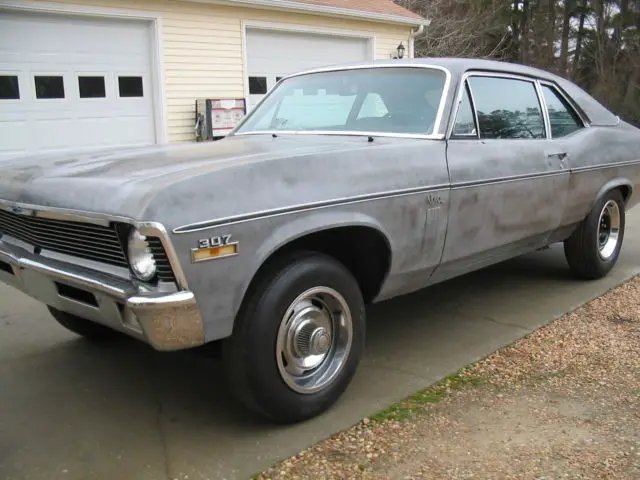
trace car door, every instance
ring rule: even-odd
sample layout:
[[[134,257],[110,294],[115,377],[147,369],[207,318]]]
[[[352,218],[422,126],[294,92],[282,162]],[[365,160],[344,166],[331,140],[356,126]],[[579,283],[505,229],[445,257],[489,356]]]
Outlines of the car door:
[[[562,229],[555,238],[561,238],[567,235],[567,227],[570,231],[583,217],[585,204],[588,204],[588,197],[595,194],[588,186],[589,182],[585,182],[583,177],[576,177],[575,169],[580,167],[586,157],[586,153],[592,144],[589,140],[585,121],[581,117],[558,86],[551,82],[541,81],[540,85],[542,95],[549,118],[549,127],[556,154],[562,158],[565,169],[571,170],[570,186],[565,189],[566,195],[564,212],[561,224]],[[576,192],[585,193],[587,198],[582,194],[576,194]]]
[[[548,122],[538,83],[535,79],[495,73],[475,72],[464,76],[459,98],[458,111],[447,142],[447,156],[451,185],[448,231],[440,267],[434,274],[435,279],[447,278],[500,261],[545,245],[550,235],[561,223],[569,182],[569,171],[561,148],[550,140]]]

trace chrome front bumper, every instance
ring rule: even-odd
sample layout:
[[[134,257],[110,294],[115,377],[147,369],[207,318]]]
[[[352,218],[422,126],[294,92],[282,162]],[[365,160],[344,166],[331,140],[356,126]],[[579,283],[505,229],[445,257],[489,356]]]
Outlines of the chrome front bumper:
[[[203,322],[193,293],[189,291],[163,291],[147,289],[120,277],[33,254],[24,249],[0,240],[0,281],[16,288],[39,301],[57,309],[107,326],[147,342],[157,350],[178,350],[202,345],[205,341]]]

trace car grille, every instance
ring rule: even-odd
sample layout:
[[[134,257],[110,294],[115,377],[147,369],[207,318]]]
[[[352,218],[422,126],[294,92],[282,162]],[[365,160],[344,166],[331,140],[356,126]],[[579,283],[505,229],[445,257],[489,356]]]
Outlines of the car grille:
[[[6,211],[0,209],[0,233],[6,234],[40,248],[94,261],[122,267],[129,268],[129,264],[115,226],[107,227],[88,223],[58,220],[21,215]],[[162,281],[175,281],[175,277],[161,241],[158,237],[147,237],[148,243],[157,265],[158,279]]]
[[[37,247],[90,260],[128,268],[128,263],[115,228],[85,223],[49,219],[22,215],[0,210],[0,231]]]

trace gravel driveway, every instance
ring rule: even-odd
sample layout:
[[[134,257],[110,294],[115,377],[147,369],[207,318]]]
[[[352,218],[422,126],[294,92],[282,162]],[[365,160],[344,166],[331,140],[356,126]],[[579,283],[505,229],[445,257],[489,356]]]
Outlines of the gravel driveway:
[[[640,276],[626,283],[464,370],[343,432],[334,436],[256,476],[260,479],[327,479],[350,478],[383,479],[559,479],[640,479]]]

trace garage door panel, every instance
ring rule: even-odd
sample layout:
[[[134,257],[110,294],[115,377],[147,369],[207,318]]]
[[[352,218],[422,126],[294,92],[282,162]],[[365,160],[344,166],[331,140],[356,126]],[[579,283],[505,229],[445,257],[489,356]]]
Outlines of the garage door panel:
[[[311,65],[315,67],[352,61],[362,61],[370,57],[370,47],[367,39],[339,36],[259,30],[248,30],[247,35],[248,68],[250,72],[257,71],[266,71],[270,73],[292,73],[298,70],[300,65]]]
[[[372,58],[372,50],[370,42],[367,38],[322,34],[282,31],[251,28],[247,30],[246,52],[247,56],[247,72],[249,88],[248,102],[251,109],[265,94],[264,87],[266,82],[267,91],[273,87],[279,77],[305,70],[338,64],[338,63],[363,61]]]
[[[0,130],[0,157],[46,150],[107,145],[112,146],[156,143],[152,80],[151,29],[149,22],[62,16],[49,14],[8,12],[2,11],[0,18],[0,75],[9,72],[19,76],[20,100],[0,101],[0,120],[4,125]],[[46,91],[52,84],[60,94],[58,79],[36,85],[36,76],[62,77],[64,98],[38,98],[37,91]],[[126,77],[127,87],[122,97],[119,77]]]
[[[3,121],[0,117],[0,137],[3,143],[2,150],[13,154],[19,153],[27,140],[27,122],[13,122]]]

